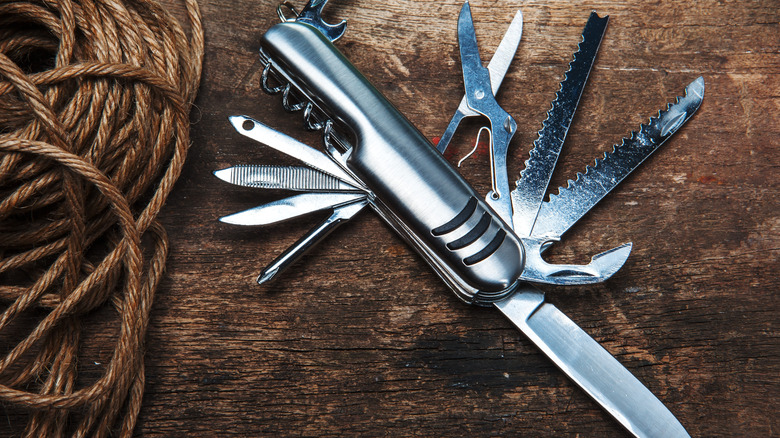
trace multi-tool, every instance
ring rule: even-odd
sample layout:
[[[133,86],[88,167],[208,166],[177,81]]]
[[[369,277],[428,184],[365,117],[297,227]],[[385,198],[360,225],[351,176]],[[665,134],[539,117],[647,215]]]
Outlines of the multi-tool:
[[[585,26],[581,40],[514,189],[510,190],[506,164],[508,147],[517,129],[516,121],[497,102],[495,96],[518,47],[522,32],[522,15],[519,10],[487,67],[481,61],[468,1],[461,8],[457,30],[465,94],[438,145],[432,145],[332,44],[344,34],[346,23],[328,24],[320,16],[326,0],[310,0],[300,13],[286,1],[276,10],[282,22],[266,31],[261,42],[262,88],[270,94],[281,94],[282,104],[288,112],[302,112],[306,129],[322,131],[323,150],[312,148],[245,116],[229,117],[234,127],[241,134],[302,161],[306,166],[240,165],[214,172],[218,178],[241,186],[298,191],[302,193],[221,218],[223,222],[242,225],[270,224],[317,211],[330,210],[329,216],[277,258],[258,277],[259,284],[271,280],[335,228],[369,206],[403,237],[464,302],[498,308],[575,382],[634,435],[661,437],[689,436],[683,427],[664,405],[618,361],[553,305],[545,302],[543,293],[529,283],[564,285],[597,283],[609,278],[622,267],[631,250],[630,242],[594,256],[588,265],[559,265],[546,262],[541,254],[673,134],[694,114],[703,99],[704,83],[701,77],[688,84],[684,95],[657,114],[545,201],[548,185],[608,22],[592,12]],[[481,116],[489,121],[491,189],[483,199],[442,155],[462,119]]]

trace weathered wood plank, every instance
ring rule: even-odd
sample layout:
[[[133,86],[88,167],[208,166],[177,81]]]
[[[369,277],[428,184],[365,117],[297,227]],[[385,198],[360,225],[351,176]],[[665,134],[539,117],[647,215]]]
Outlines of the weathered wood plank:
[[[305,218],[284,224],[253,229],[221,225],[215,218],[281,197],[281,193],[237,188],[218,182],[210,172],[226,165],[291,161],[234,133],[226,117],[245,113],[311,144],[319,145],[319,136],[301,131],[299,116],[284,113],[277,98],[262,94],[256,52],[261,34],[277,21],[274,2],[202,2],[207,44],[203,84],[192,119],[193,146],[185,172],[163,215],[173,243],[167,278],[157,296],[147,346],[147,389],[137,433],[150,436],[276,435],[573,436],[622,436],[622,429],[564,377],[539,351],[496,312],[462,305],[419,258],[370,211],[341,228],[273,284],[260,287],[253,282],[262,267],[321,219]],[[777,195],[780,68],[777,2],[594,1],[585,6],[569,1],[473,2],[472,9],[483,58],[488,60],[517,8],[525,13],[524,37],[498,100],[516,118],[519,129],[513,145],[510,174],[517,175],[570,59],[591,8],[612,17],[553,183],[560,186],[681,92],[698,74],[706,77],[706,98],[697,116],[551,251],[553,259],[582,262],[596,252],[632,240],[634,251],[626,266],[606,284],[590,287],[547,288],[549,299],[607,348],[669,406],[693,436],[773,436],[779,431],[775,402],[780,396],[780,345],[778,341],[780,226]],[[330,3],[326,9],[333,22],[346,16],[350,27],[338,46],[430,139],[440,135],[463,93],[455,30],[460,2],[362,1]],[[488,188],[489,170],[485,154],[464,163],[463,174],[483,192]],[[81,360],[98,374],[102,345],[114,334],[99,332]],[[478,123],[457,135],[453,161],[471,147]]]
[[[281,112],[278,100],[260,92],[256,51],[260,35],[276,21],[272,3],[204,2],[208,47],[204,82],[193,127],[194,148],[186,172],[164,217],[174,239],[168,279],[158,297],[148,348],[149,383],[139,431],[147,435],[193,434],[376,435],[621,435],[623,431],[494,311],[461,305],[420,260],[377,218],[368,212],[346,225],[272,285],[257,288],[252,281],[260,268],[315,223],[313,218],[257,229],[232,228],[215,222],[216,217],[281,196],[218,184],[209,171],[224,165],[286,160],[234,134],[224,118],[244,112],[303,140],[318,145],[318,136],[301,132],[298,118]],[[515,10],[521,6],[525,16],[524,38],[498,100],[516,117],[519,128],[510,173],[517,175],[572,54],[591,7],[612,19],[554,181],[558,186],[682,91],[687,83],[702,73],[708,92],[698,116],[582,223],[552,255],[558,259],[583,261],[595,252],[631,239],[636,246],[624,270],[606,284],[592,287],[548,288],[551,300],[613,353],[674,411],[694,436],[773,435],[778,423],[770,400],[778,399],[777,289],[778,234],[777,191],[778,97],[777,8],[770,1],[722,4],[681,1],[663,3],[598,1],[583,7],[571,2],[472,2],[476,27],[485,60],[495,48]],[[338,46],[430,139],[440,134],[462,94],[455,30],[459,2],[417,2],[394,0],[379,3],[360,1],[327,6],[331,18],[349,18],[349,30]],[[490,174],[484,155],[464,163],[463,174],[484,191]],[[457,137],[457,157],[469,149],[477,124]]]

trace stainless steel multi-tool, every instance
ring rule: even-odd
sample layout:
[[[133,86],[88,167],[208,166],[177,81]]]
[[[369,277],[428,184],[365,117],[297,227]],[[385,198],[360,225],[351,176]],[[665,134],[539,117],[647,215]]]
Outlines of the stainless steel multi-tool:
[[[463,5],[458,22],[458,39],[466,94],[437,146],[433,145],[331,44],[345,32],[345,21],[333,26],[322,21],[320,14],[327,0],[311,0],[299,14],[287,1],[277,9],[282,22],[269,29],[262,38],[260,57],[263,64],[262,87],[268,93],[282,95],[282,106],[289,112],[302,111],[307,129],[323,131],[323,151],[309,147],[244,115],[229,118],[237,132],[300,160],[307,166],[240,165],[214,172],[220,179],[242,186],[299,191],[303,193],[222,218],[223,222],[242,225],[268,224],[327,209],[331,215],[271,263],[258,278],[259,283],[271,280],[336,227],[369,206],[388,222],[428,263],[464,302],[497,307],[573,380],[634,435],[663,437],[688,436],[684,428],[662,403],[621,364],[553,305],[544,302],[544,294],[529,283],[584,284],[604,281],[620,269],[632,249],[629,243],[596,255],[588,265],[558,265],[545,262],[542,253],[673,134],[694,114],[703,99],[704,79],[698,78],[686,87],[685,94],[656,115],[544,202],[551,176],[608,22],[593,12],[584,29],[580,43],[514,190],[510,190],[506,166],[508,147],[518,126],[494,98],[518,46],[522,32],[522,14],[518,12],[488,66],[482,66],[468,1]],[[483,199],[442,155],[461,120],[477,115],[489,121],[492,189]]]

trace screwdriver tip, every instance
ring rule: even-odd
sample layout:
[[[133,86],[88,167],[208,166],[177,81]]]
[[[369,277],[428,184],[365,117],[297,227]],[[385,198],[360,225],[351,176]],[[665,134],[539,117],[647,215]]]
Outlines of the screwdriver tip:
[[[278,268],[268,270],[264,270],[261,274],[256,280],[258,284],[262,284],[267,282],[274,278],[278,272]]]

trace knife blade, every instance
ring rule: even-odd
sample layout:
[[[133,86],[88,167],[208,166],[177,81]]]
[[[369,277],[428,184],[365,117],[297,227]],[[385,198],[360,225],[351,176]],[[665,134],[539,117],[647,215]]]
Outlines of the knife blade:
[[[229,120],[238,133],[250,138],[297,159],[314,168],[334,176],[351,185],[362,188],[364,186],[359,183],[350,175],[340,167],[327,155],[265,125],[258,121],[246,116],[230,116]]]
[[[266,225],[286,220],[319,211],[362,200],[367,198],[366,193],[306,193],[282,199],[250,209],[220,218],[220,222],[239,225]]]
[[[238,165],[212,172],[220,179],[231,184],[247,187],[269,189],[281,189],[297,191],[320,192],[331,192],[358,191],[359,189],[331,175],[312,168],[301,166],[261,165]]]
[[[658,398],[653,395],[645,386],[607,351],[569,318],[553,305],[545,302],[544,293],[530,286],[526,286],[508,298],[494,305],[571,379],[635,436],[644,437],[672,438],[689,436],[683,426]]]
[[[522,36],[523,26],[523,17],[522,12],[518,10],[487,67],[489,71],[491,87],[493,94],[497,94],[500,87],[517,50],[520,41]],[[444,153],[460,123],[465,118],[472,117],[480,115],[468,107],[467,99],[464,95],[456,111],[436,146],[440,153]]]
[[[566,73],[545,120],[518,180],[515,188],[511,193],[513,215],[512,220],[515,233],[521,237],[530,236],[559,155],[594,61],[608,22],[608,17],[601,18],[592,11],[582,33],[582,39]]]
[[[604,158],[596,160],[594,166],[587,166],[585,173],[579,173],[575,181],[570,180],[567,187],[559,189],[558,194],[551,194],[549,201],[542,204],[531,235],[540,238],[559,238],[585,214],[687,122],[700,106],[703,98],[705,87],[703,78],[699,77],[686,86],[684,96],[678,98],[674,104],[668,104],[666,109],[661,111],[647,123],[640,126],[639,132],[632,132],[628,138],[624,138],[621,144],[614,146],[612,152],[604,154]]]

